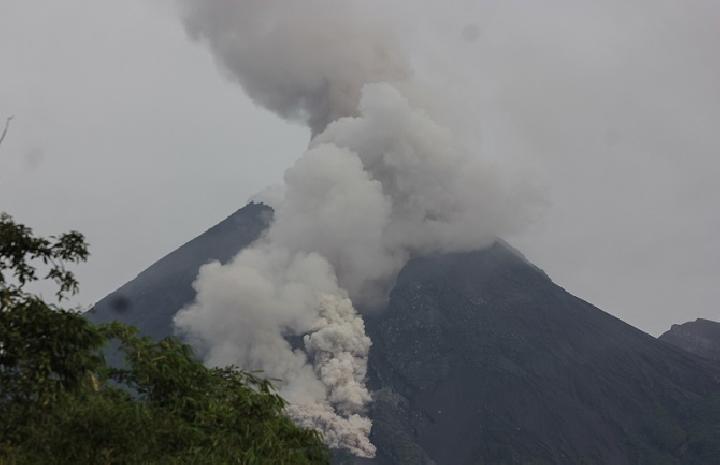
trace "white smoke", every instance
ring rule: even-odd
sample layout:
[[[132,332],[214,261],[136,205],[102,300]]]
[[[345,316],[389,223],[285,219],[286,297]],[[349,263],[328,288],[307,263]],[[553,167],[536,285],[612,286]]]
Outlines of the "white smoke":
[[[367,356],[370,346],[370,340],[365,334],[363,321],[356,312],[348,298],[340,299],[331,295],[323,295],[320,304],[320,318],[315,330],[304,337],[305,350],[311,359],[316,375],[327,388],[327,402],[301,403],[291,404],[288,410],[289,415],[301,426],[318,429],[324,432],[325,441],[332,447],[345,447],[357,455],[369,457],[374,455],[375,449],[368,439],[371,427],[370,419],[355,412],[363,412],[365,406],[370,400],[370,394],[364,385],[367,366]],[[334,410],[338,411],[343,416],[338,416]]]
[[[520,226],[529,202],[525,190],[509,183],[498,167],[482,163],[461,147],[454,136],[414,103],[408,92],[411,73],[392,36],[351,1],[229,0],[183,0],[187,28],[192,36],[208,43],[220,63],[254,100],[282,116],[306,120],[314,135],[307,152],[285,173],[284,186],[267,192],[275,209],[274,223],[262,238],[224,267],[216,263],[202,267],[195,283],[197,301],[176,315],[176,327],[207,353],[207,363],[214,365],[236,364],[244,368],[263,370],[266,376],[281,380],[280,391],[289,400],[288,414],[299,424],[321,430],[328,445],[346,448],[358,456],[373,457],[375,450],[368,437],[371,426],[366,410],[370,397],[365,382],[370,341],[352,302],[371,309],[382,304],[398,271],[415,254],[475,249]],[[302,335],[304,344],[290,345]]]

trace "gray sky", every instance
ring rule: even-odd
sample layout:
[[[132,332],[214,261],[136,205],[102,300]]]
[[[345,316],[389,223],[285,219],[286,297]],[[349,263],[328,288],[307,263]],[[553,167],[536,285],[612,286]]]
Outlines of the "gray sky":
[[[697,316],[720,320],[720,159],[720,5],[713,1],[648,1],[457,1],[439,11],[430,1],[413,2],[413,15],[402,14],[410,2],[390,1],[386,16],[397,15],[419,75],[440,91],[449,124],[480,152],[526,173],[542,191],[548,205],[543,217],[525,232],[509,239],[569,291],[653,334]],[[86,306],[129,280],[154,261],[242,206],[250,195],[279,180],[285,168],[303,151],[310,135],[306,129],[285,122],[253,104],[216,67],[208,51],[187,39],[170,1],[48,0],[0,0],[0,116],[17,115],[0,153],[0,208],[44,234],[75,228],[85,233],[92,246],[91,262],[78,270],[83,290],[79,301]]]

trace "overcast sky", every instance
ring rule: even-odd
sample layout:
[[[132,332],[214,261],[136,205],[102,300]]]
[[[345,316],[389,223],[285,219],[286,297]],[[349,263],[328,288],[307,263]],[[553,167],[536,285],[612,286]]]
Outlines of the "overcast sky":
[[[654,335],[673,324],[700,317],[720,320],[720,44],[720,4],[714,1],[619,1],[551,0],[540,2],[500,0],[450,2],[440,10],[429,1],[396,1],[377,13],[397,18],[419,74],[440,93],[448,110],[446,122],[479,151],[524,172],[540,190],[548,207],[536,224],[509,240],[567,290]],[[77,271],[83,288],[78,302],[87,306],[134,277],[141,270],[245,204],[248,197],[281,179],[284,170],[307,146],[309,130],[286,122],[250,102],[239,87],[226,78],[203,47],[188,40],[170,1],[124,0],[0,0],[0,117],[16,115],[0,154],[0,208],[44,234],[78,228],[91,242],[92,260]]]

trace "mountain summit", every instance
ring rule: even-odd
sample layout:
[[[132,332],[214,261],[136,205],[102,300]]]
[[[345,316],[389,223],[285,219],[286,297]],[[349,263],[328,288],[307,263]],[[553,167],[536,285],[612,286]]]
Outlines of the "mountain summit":
[[[486,250],[415,258],[400,272],[385,309],[365,315],[367,332],[373,342],[369,363],[369,384],[373,391],[371,439],[379,450],[375,460],[357,459],[338,453],[337,463],[372,463],[380,465],[661,465],[704,465],[720,462],[720,365],[658,340],[566,292],[510,246],[500,240]],[[157,338],[172,334],[172,315],[195,298],[192,283],[200,265],[212,260],[227,261],[261,234],[272,218],[270,208],[252,203],[158,262],[97,304],[88,316],[97,323],[118,320],[138,326],[144,334]]]
[[[700,318],[695,321],[672,326],[670,330],[661,335],[659,339],[663,341],[676,346],[684,350],[709,359],[720,361],[720,323]]]

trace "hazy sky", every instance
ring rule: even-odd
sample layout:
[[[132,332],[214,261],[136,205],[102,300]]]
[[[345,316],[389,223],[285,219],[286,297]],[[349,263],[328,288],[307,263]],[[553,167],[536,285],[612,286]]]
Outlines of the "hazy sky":
[[[720,320],[720,119],[720,4],[714,1],[621,1],[551,0],[540,2],[500,0],[443,2],[442,12],[431,1],[393,1],[377,13],[398,20],[419,75],[433,86],[447,111],[446,122],[480,153],[525,172],[538,187],[547,203],[545,214],[532,228],[509,240],[567,290],[655,335],[673,323],[701,317]],[[255,105],[219,71],[208,51],[187,39],[171,1],[47,0],[0,0],[0,116],[17,115],[0,152],[0,208],[44,234],[75,228],[85,233],[92,246],[92,260],[78,270],[83,290],[79,301],[86,306],[129,280],[155,260],[244,205],[248,197],[277,180],[306,146],[310,135],[302,126],[289,124]]]

